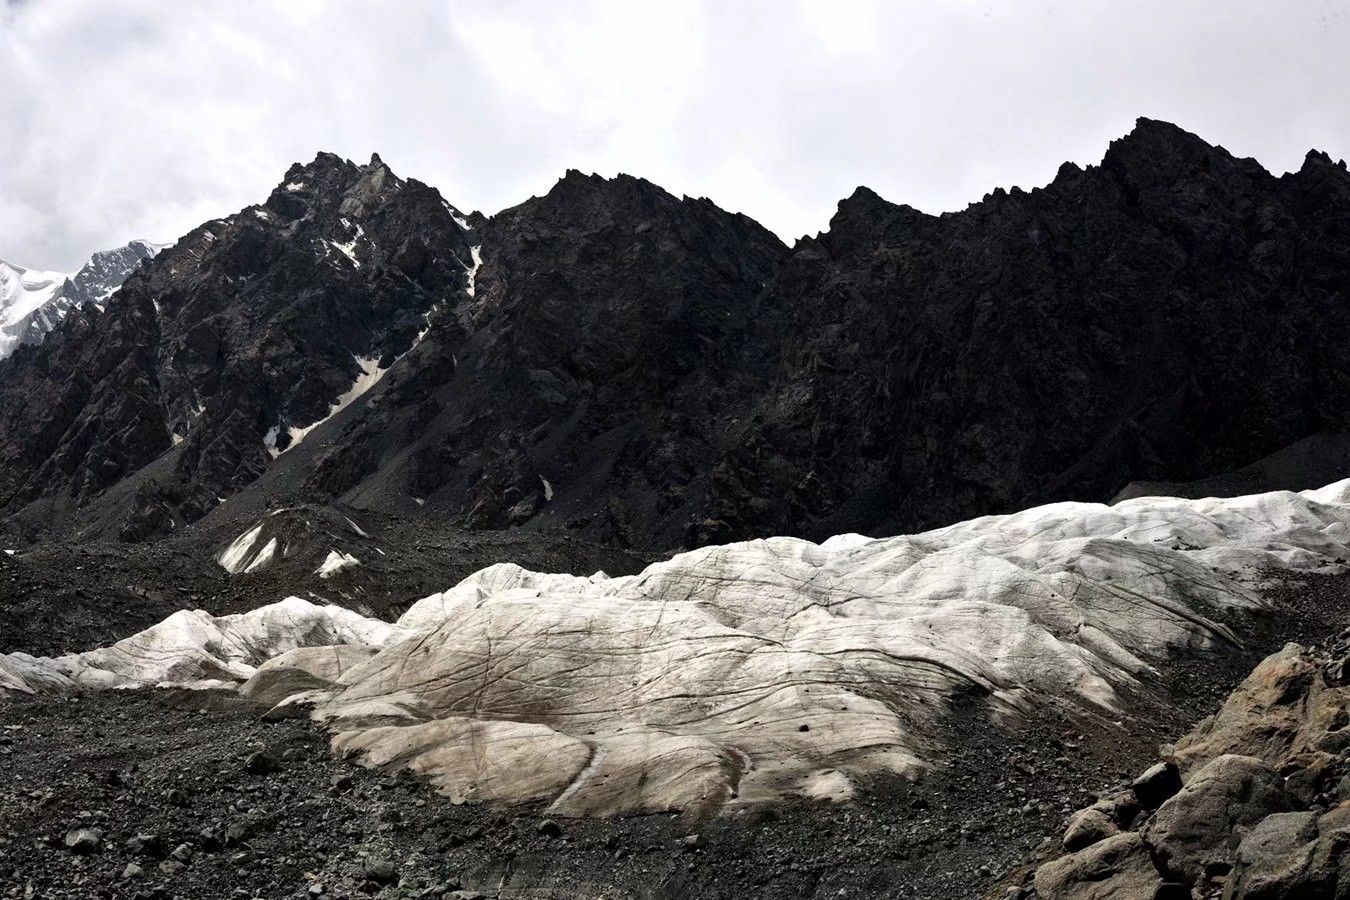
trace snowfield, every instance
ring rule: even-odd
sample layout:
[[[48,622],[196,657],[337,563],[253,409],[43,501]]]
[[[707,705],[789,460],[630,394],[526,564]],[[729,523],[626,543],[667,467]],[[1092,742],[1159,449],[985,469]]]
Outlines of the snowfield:
[[[1262,574],[1339,570],[1350,555],[1350,480],[1320,490],[1225,499],[1140,498],[1115,505],[1060,503],[909,536],[875,540],[849,534],[822,543],[776,538],[699,549],[622,578],[542,574],[499,563],[419,602],[393,625],[294,598],[236,617],[185,611],[113,647],[54,659],[0,655],[0,693],[164,684],[229,685],[275,708],[272,715],[311,714],[333,732],[334,749],[374,766],[413,769],[462,801],[540,802],[559,815],[606,815],[674,809],[707,810],[792,796],[843,799],[870,773],[916,774],[940,757],[932,717],[954,693],[987,695],[995,716],[1006,722],[1050,705],[1127,718],[1130,694],[1172,655],[1235,647],[1237,638],[1218,621],[1227,612],[1261,609]],[[259,535],[247,534],[224,554],[223,565],[243,566]]]
[[[17,330],[25,319],[36,310],[53,299],[65,284],[68,277],[67,273],[34,270],[10,264],[0,260],[0,360],[11,354],[20,341],[21,333]]]

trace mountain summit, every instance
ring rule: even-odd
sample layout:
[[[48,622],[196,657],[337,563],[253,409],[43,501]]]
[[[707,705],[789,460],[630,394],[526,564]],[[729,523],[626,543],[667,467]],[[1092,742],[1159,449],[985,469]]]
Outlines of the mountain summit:
[[[1168,123],[1144,119],[1093,167],[1064,166],[1047,187],[995,192],[961,212],[932,217],[860,188],[841,204],[827,231],[789,248],[752,220],[627,175],[609,179],[569,171],[548,193],[490,217],[462,214],[428,186],[397,176],[376,156],[363,166],[326,153],[290,169],[265,202],[201,226],[136,271],[104,309],[88,302],[46,340],[0,367],[0,514],[25,536],[76,532],[135,540],[170,534],[230,502],[232,516],[282,501],[330,503],[493,530],[555,531],[621,547],[664,549],[773,534],[894,533],[1058,499],[1108,500],[1131,482],[1190,482],[1238,469],[1312,436],[1332,447],[1350,415],[1350,174],[1317,152],[1297,172],[1278,177]],[[1242,486],[1309,487],[1287,470],[1279,484]]]

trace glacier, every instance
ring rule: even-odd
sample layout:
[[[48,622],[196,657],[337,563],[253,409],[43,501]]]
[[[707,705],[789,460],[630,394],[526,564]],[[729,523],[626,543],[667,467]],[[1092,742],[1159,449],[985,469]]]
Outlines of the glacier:
[[[879,773],[914,778],[943,758],[937,720],[952,697],[980,695],[995,723],[1007,727],[1050,707],[1110,723],[1129,719],[1133,698],[1160,689],[1153,679],[1178,655],[1236,651],[1242,639],[1227,623],[1248,614],[1272,614],[1262,591],[1270,579],[1343,570],[1350,555],[1350,479],[1321,489],[1224,499],[1138,498],[1117,504],[1059,503],[900,537],[839,536],[821,543],[781,537],[694,549],[625,577],[561,575],[497,563],[417,602],[393,624],[294,597],[235,617],[185,611],[112,647],[49,659],[0,654],[0,695],[171,684],[235,689],[268,707],[270,716],[309,715],[329,729],[334,751],[374,767],[412,770],[462,802],[539,803],[558,816],[606,816],[679,810],[704,814],[791,797],[846,801],[861,781]],[[220,554],[225,568],[245,567],[262,535],[249,530]]]

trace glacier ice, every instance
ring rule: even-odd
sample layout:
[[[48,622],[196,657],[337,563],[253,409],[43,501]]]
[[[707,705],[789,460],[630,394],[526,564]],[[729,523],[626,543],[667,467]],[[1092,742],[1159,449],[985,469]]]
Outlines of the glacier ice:
[[[846,534],[821,543],[781,537],[696,549],[623,577],[546,574],[498,563],[416,603],[392,625],[292,598],[238,618],[184,612],[114,647],[51,660],[0,655],[0,692],[167,683],[228,683],[290,715],[306,710],[332,731],[335,750],[373,766],[415,769],[448,794],[467,801],[538,802],[560,815],[610,815],[675,809],[708,811],[791,796],[844,800],[860,780],[876,773],[917,774],[942,756],[934,717],[956,693],[984,695],[995,719],[1006,723],[1049,706],[1114,720],[1131,715],[1130,699],[1171,656],[1235,648],[1240,638],[1221,622],[1234,612],[1263,610],[1262,579],[1293,573],[1338,570],[1350,553],[1350,480],[1315,491],[1273,493],[1230,499],[1139,498],[1118,504],[1059,503],[906,536],[878,539]],[[227,549],[221,564],[245,565],[261,535],[250,530]],[[203,641],[213,628],[232,637]]]

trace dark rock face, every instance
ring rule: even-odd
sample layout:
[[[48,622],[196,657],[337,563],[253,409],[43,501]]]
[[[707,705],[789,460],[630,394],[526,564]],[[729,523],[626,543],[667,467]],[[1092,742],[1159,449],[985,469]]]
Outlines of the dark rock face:
[[[0,367],[0,512],[22,528],[73,527],[135,540],[170,532],[245,489],[253,497],[342,502],[390,513],[422,512],[474,528],[566,529],[592,541],[655,549],[765,535],[899,532],[1055,499],[1107,500],[1131,482],[1184,482],[1233,471],[1308,437],[1340,433],[1350,410],[1350,174],[1317,152],[1297,172],[1278,178],[1168,124],[1143,120],[1093,168],[1066,165],[1045,189],[998,191],[960,213],[932,217],[860,189],[842,203],[827,232],[788,248],[751,220],[624,175],[612,181],[569,172],[548,194],[466,227],[431,188],[398,179],[377,160],[362,168],[326,155],[292,171],[264,205],[200,227],[138,272],[101,314],[84,310],[44,344]],[[389,374],[334,420],[308,433],[346,393],[387,370]]]
[[[428,310],[465,287],[468,248],[454,214],[433,189],[397,178],[376,158],[365,167],[322,154],[309,166],[294,166],[266,203],[196,229],[131,277],[103,312],[86,305],[41,346],[21,349],[0,371],[0,509],[46,523],[89,503],[113,485],[136,474],[117,501],[120,515],[110,527],[129,540],[161,534],[198,517],[261,473],[287,441],[266,438],[320,420],[366,368],[386,367],[413,344]],[[141,470],[156,461],[153,478]]]
[[[786,255],[786,248],[764,228],[702,200],[678,199],[647,182],[623,176],[611,181],[571,172],[546,195],[505,211],[475,230],[481,256],[472,299],[436,323],[426,341],[390,379],[380,410],[366,417],[311,473],[310,487],[338,496],[351,491],[365,503],[376,492],[421,499],[474,527],[499,528],[528,523],[577,529],[586,537],[623,545],[679,546],[692,508],[702,500],[700,484],[718,456],[727,419],[765,386],[771,366],[761,365],[737,378],[731,349],[744,339],[764,286]]]
[[[1101,166],[1083,170],[1068,164],[1044,190],[996,192],[962,213],[933,217],[887,203],[863,188],[842,204],[826,235],[800,243],[765,303],[759,325],[783,336],[776,386],[713,477],[709,510],[736,535],[787,530],[816,535],[845,530],[896,531],[1065,498],[1105,500],[1131,479],[1188,479],[1244,464],[1311,432],[1344,426],[1345,368],[1337,363],[1350,321],[1344,299],[1350,275],[1350,180],[1344,168],[1314,153],[1299,172],[1279,179],[1170,125],[1142,120],[1132,134],[1112,144]]]
[[[1178,767],[1173,763],[1165,761],[1152,767],[1137,778],[1131,786],[1131,791],[1139,806],[1146,810],[1152,810],[1157,808],[1183,788]]]
[[[1113,145],[1100,168],[1068,167],[1044,190],[995,194],[961,214],[933,217],[887,203],[864,189],[842,203],[828,233],[786,252],[742,221],[627,178],[611,183],[570,174],[548,196],[504,213],[479,228],[483,259],[474,300],[461,314],[460,376],[393,430],[417,444],[402,462],[407,490],[480,527],[568,525],[593,539],[665,547],[779,533],[819,537],[847,530],[894,532],[1063,497],[1105,500],[1134,478],[1185,478],[1227,470],[1308,434],[1342,427],[1344,369],[1337,363],[1350,323],[1342,298],[1350,268],[1350,181],[1343,168],[1312,154],[1301,172],[1279,179],[1168,124],[1142,121],[1134,133]],[[363,482],[388,454],[355,441],[320,468],[310,483],[340,495]],[[389,442],[388,421],[369,430]]]

